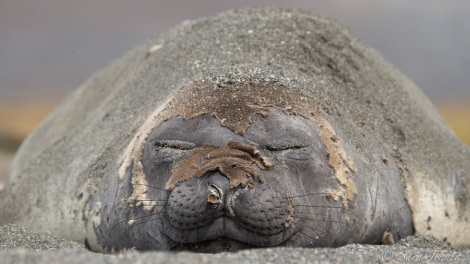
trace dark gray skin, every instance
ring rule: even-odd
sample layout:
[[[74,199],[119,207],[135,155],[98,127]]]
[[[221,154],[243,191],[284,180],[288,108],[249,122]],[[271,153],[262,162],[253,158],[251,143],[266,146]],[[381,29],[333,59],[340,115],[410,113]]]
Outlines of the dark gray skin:
[[[350,242],[369,243],[379,243],[385,231],[391,232],[396,240],[412,233],[411,213],[399,188],[388,188],[392,186],[399,186],[399,173],[394,165],[387,170],[390,177],[385,177],[375,186],[366,184],[370,179],[366,174],[354,177],[359,193],[347,209],[326,194],[329,189],[338,186],[333,169],[328,166],[327,153],[313,123],[309,120],[300,116],[288,115],[277,109],[271,108],[269,116],[255,115],[244,137],[221,125],[220,121],[208,113],[189,120],[178,117],[165,121],[152,132],[145,145],[143,157],[143,167],[149,187],[148,199],[158,201],[158,205],[150,212],[141,207],[132,207],[118,202],[118,198],[112,200],[107,213],[102,213],[102,223],[96,230],[100,244],[109,250],[135,247],[142,250],[155,249],[182,249],[211,252],[228,251],[251,247],[284,246],[339,246]],[[193,149],[207,143],[224,146],[230,141],[237,141],[256,145],[262,156],[271,157],[275,165],[274,170],[263,170],[264,182],[256,182],[253,188],[239,186],[231,189],[228,178],[218,171],[210,171],[203,176],[178,183],[173,190],[164,190],[174,165],[189,156]],[[132,192],[130,182],[121,182],[117,197],[129,197]],[[220,196],[221,203],[216,204],[208,202],[208,195],[215,190]],[[126,223],[131,219],[136,220],[132,226]],[[289,199],[292,203],[293,211],[289,212]],[[289,215],[294,219],[287,225]],[[96,199],[103,201],[99,194]]]

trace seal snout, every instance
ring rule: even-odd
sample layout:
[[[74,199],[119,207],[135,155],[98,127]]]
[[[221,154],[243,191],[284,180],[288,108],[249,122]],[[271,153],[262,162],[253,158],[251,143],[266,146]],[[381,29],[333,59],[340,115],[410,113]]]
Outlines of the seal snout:
[[[224,200],[230,189],[230,184],[228,179],[224,175],[217,171],[213,171],[206,173],[203,177],[185,181],[177,185],[172,191],[168,200],[167,212],[171,225],[178,229],[182,229],[187,230],[194,229],[209,225],[216,219],[223,216],[225,204]]]
[[[189,231],[198,229],[205,230],[206,237],[199,238],[203,240],[225,237],[240,239],[237,234],[241,231],[270,236],[281,233],[288,228],[289,209],[287,200],[283,199],[277,191],[271,188],[245,187],[239,186],[235,188],[231,188],[229,179],[219,171],[209,171],[201,177],[188,180],[177,184],[170,195],[168,202],[167,210],[170,225],[179,230]]]
[[[228,178],[222,174],[218,171],[214,171],[206,173],[207,183],[207,203],[215,205],[224,204],[225,195],[228,195],[230,191],[230,184]]]
[[[194,149],[191,155],[177,164],[172,170],[172,174],[167,183],[167,190],[171,191],[166,209],[170,226],[174,228],[174,234],[184,234],[184,237],[169,234],[175,241],[181,243],[194,243],[222,239],[229,239],[243,243],[262,246],[278,244],[285,240],[289,236],[284,234],[289,227],[289,211],[288,204],[284,197],[282,188],[270,184],[265,186],[264,171],[273,170],[274,166],[270,158],[261,156],[261,152],[257,150],[255,145],[240,142],[228,141],[226,148],[206,143],[203,147]]]

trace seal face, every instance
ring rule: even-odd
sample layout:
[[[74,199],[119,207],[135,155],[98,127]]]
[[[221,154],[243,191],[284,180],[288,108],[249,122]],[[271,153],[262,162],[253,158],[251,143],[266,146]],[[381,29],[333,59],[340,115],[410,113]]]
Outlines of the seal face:
[[[109,214],[102,214],[102,219],[96,230],[100,244],[108,249],[135,247],[139,249],[185,249],[214,252],[252,247],[282,246],[321,246],[340,245],[348,242],[351,236],[345,236],[343,232],[353,232],[357,226],[363,226],[362,219],[371,205],[366,198],[359,195],[355,183],[351,177],[357,170],[352,160],[346,155],[339,139],[327,121],[316,111],[313,102],[291,101],[301,95],[287,89],[273,97],[255,95],[272,93],[273,86],[251,86],[233,87],[229,85],[222,89],[211,89],[210,82],[205,81],[190,86],[174,97],[165,108],[149,118],[151,125],[145,124],[130,146],[127,158],[123,162],[122,183],[117,195],[124,198],[110,206]],[[171,106],[200,98],[201,93],[213,99],[209,104],[187,104],[190,110],[196,106],[207,110],[200,112],[195,111],[190,117],[184,117],[189,111],[172,113]],[[386,228],[396,236],[401,237],[411,232],[411,222],[406,218],[401,223],[393,223],[403,229]],[[402,208],[407,208],[404,201],[400,200]],[[381,236],[384,231],[378,231],[375,237]],[[363,232],[376,232],[375,228]],[[229,93],[233,100],[226,100]],[[211,110],[212,104],[218,107]]]
[[[241,136],[222,126],[218,120],[210,115],[202,115],[186,121],[182,117],[169,120],[153,131],[146,144],[143,157],[144,172],[148,175],[163,175],[167,172],[172,171],[166,187],[170,191],[165,213],[168,217],[167,228],[162,232],[173,241],[179,244],[175,247],[188,248],[206,241],[225,239],[237,241],[248,246],[274,246],[286,243],[294,234],[296,230],[291,225],[296,213],[292,209],[292,197],[299,192],[294,186],[305,179],[321,183],[326,186],[334,183],[333,171],[327,166],[321,166],[321,162],[326,162],[326,150],[316,143],[319,138],[313,132],[313,126],[300,116],[288,116],[279,110],[272,109],[267,117],[256,116],[252,126],[247,129],[245,136]],[[188,161],[195,167],[206,168],[200,177],[192,178],[168,187],[168,185],[180,170],[180,165]],[[227,163],[226,167],[236,171],[228,171],[222,166],[206,166],[204,162],[191,159],[195,152],[213,147],[211,152],[204,153],[202,159],[214,160],[209,156],[215,155],[219,163]],[[193,151],[183,150],[174,145],[164,144],[169,147],[157,149],[152,147],[166,141],[173,142],[185,142],[196,146]],[[246,157],[253,156],[257,153],[264,161],[255,162]],[[188,168],[184,173],[191,175],[196,174],[195,169]],[[316,220],[324,219],[324,225],[328,224],[328,215]],[[240,171],[241,180],[233,178]],[[228,243],[222,243],[218,246],[227,247]],[[222,250],[219,248],[205,248],[209,250]],[[317,184],[317,188],[321,189],[321,184]],[[311,237],[315,235],[307,231]],[[179,130],[183,133],[173,133]],[[183,230],[184,236],[179,236]],[[243,163],[248,163],[246,168]]]

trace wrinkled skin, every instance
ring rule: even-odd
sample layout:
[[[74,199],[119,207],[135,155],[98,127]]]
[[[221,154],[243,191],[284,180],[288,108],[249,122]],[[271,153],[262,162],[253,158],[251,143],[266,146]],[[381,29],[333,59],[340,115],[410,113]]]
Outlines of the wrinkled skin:
[[[185,249],[211,252],[228,251],[251,247],[281,246],[337,246],[352,242],[378,243],[385,231],[391,232],[395,239],[412,234],[411,214],[401,192],[398,173],[395,166],[390,169],[392,177],[385,177],[389,181],[368,186],[369,177],[363,175],[363,167],[357,159],[358,176],[353,178],[358,189],[358,195],[346,206],[328,191],[339,186],[334,171],[328,164],[328,155],[312,121],[301,116],[288,114],[272,107],[267,117],[257,114],[253,116],[253,122],[242,137],[221,124],[219,120],[207,113],[188,120],[178,117],[167,120],[155,128],[147,140],[143,151],[142,162],[148,187],[147,200],[156,201],[156,206],[130,206],[125,200],[132,194],[132,185],[128,177],[120,183],[119,189],[111,204],[104,206],[101,223],[96,229],[99,242],[106,250],[134,247],[138,249]],[[201,176],[178,183],[172,190],[165,188],[175,165],[189,157],[195,148],[201,147],[206,143],[225,147],[230,140],[255,145],[261,156],[271,158],[275,167],[270,170],[258,170],[265,176],[263,181],[256,180],[252,188],[240,185],[230,189],[230,180],[218,170],[207,172]]]

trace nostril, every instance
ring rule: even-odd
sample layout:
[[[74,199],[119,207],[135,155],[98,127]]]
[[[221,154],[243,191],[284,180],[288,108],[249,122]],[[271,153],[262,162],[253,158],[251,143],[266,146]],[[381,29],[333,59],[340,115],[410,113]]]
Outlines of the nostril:
[[[217,194],[211,193],[208,195],[208,199],[207,200],[209,203],[216,204],[220,203],[220,198]]]
[[[221,203],[223,192],[222,194],[222,190],[215,185],[214,184],[210,184],[208,188],[209,193],[207,197],[207,202],[213,204],[217,204]]]

